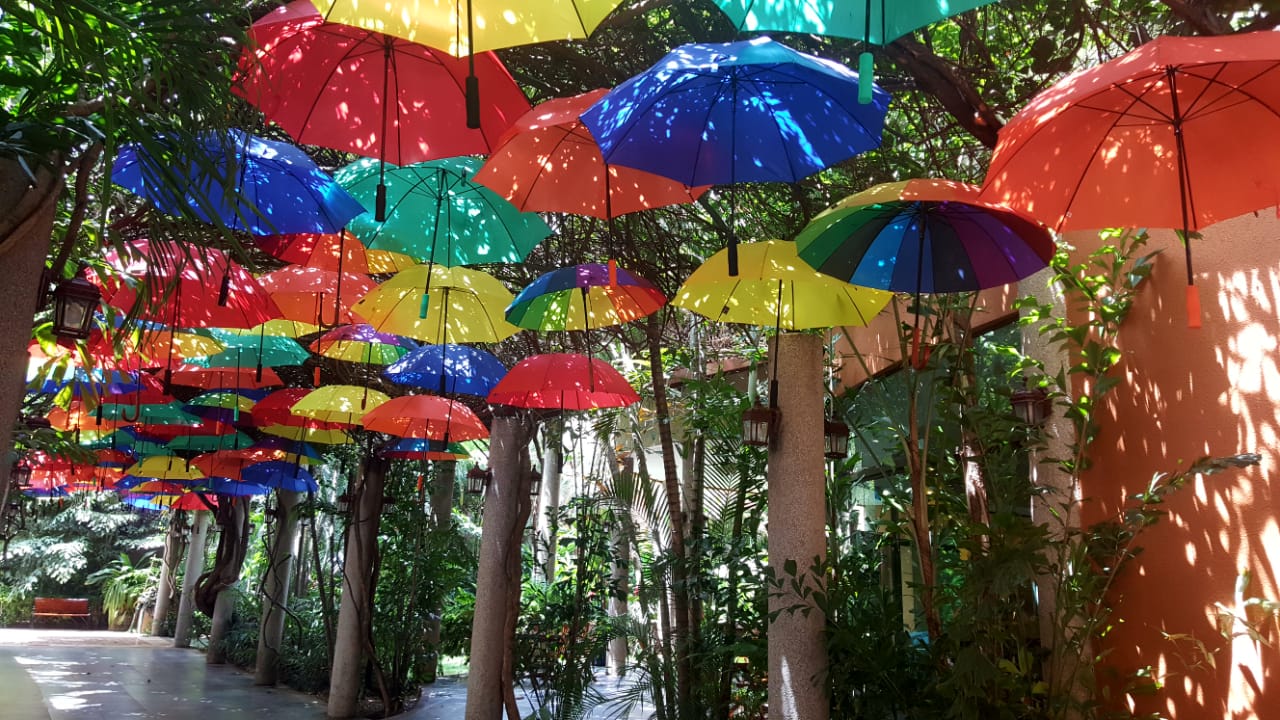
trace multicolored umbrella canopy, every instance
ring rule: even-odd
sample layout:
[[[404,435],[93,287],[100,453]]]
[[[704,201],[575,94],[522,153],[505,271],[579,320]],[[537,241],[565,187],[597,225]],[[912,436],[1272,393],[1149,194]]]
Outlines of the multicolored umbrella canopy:
[[[1039,219],[1058,231],[1112,227],[1168,228],[1195,231],[1222,220],[1276,205],[1280,192],[1280,145],[1271,141],[1280,130],[1280,46],[1273,31],[1209,37],[1160,37],[1110,62],[1067,76],[1036,96],[1003,127],[986,176],[982,196]],[[1200,327],[1200,307],[1191,260],[1191,242],[1185,242],[1189,325]]]
[[[370,292],[352,308],[353,314],[379,331],[411,338],[433,344],[472,342],[498,342],[518,332],[519,328],[506,321],[502,312],[514,298],[500,281],[484,273],[464,268],[435,265],[419,265],[399,273]]]
[[[666,303],[666,297],[649,281],[624,269],[601,263],[587,263],[554,270],[539,277],[516,296],[505,313],[509,322],[520,327],[538,330],[586,330],[617,325],[639,319],[655,312]]]
[[[688,277],[671,303],[717,321],[776,327],[780,330],[790,330],[865,325],[888,304],[893,295],[889,292],[849,284],[816,271],[799,258],[795,242],[771,240],[740,245],[740,274],[730,277],[727,250],[717,252]]]
[[[383,376],[395,383],[417,387],[436,393],[468,394],[485,398],[507,371],[497,357],[483,350],[464,345],[446,344],[442,345],[427,345],[410,352],[383,370]]]
[[[972,291],[1009,284],[1045,268],[1057,248],[1047,229],[1011,209],[980,200],[978,187],[948,180],[919,179],[878,185],[846,198],[815,218],[795,239],[800,258],[821,272],[856,285],[907,293],[944,293]]]
[[[445,157],[489,153],[498,137],[529,107],[528,100],[494,53],[477,53],[470,63],[431,47],[322,15],[309,0],[296,0],[260,18],[248,31],[253,45],[244,51],[235,92],[261,108],[267,119],[278,124],[299,143],[324,146],[400,165]],[[485,86],[484,101],[478,108],[479,128],[467,128],[464,88],[469,67]]]
[[[580,410],[626,406],[639,402],[639,396],[623,376],[605,361],[578,354],[553,353],[532,356],[517,363],[503,378],[489,395],[490,404],[529,408]]]
[[[599,146],[578,116],[609,91],[602,89],[567,98],[557,98],[541,103],[521,117],[500,139],[474,180],[489,187],[523,211],[562,212],[609,219],[625,214],[663,206],[693,202],[706,191],[707,187],[691,188],[665,177],[627,167],[606,165]]]
[[[369,411],[391,399],[386,394],[366,387],[339,384],[325,386],[312,390],[294,404],[291,409],[292,414],[309,419],[353,425],[361,425],[361,418]]]
[[[232,230],[241,230],[257,235],[310,232],[338,232],[354,217],[365,211],[363,206],[316,166],[304,151],[287,143],[264,139],[234,129],[223,132],[206,132],[200,138],[198,156],[184,155],[183,146],[164,136],[145,143],[126,143],[112,165],[112,181],[153,202],[163,212],[174,215],[190,214],[209,223],[217,220]],[[173,189],[184,188],[180,194]]]
[[[258,281],[279,308],[284,319],[303,322],[329,325],[352,322],[349,307],[377,285],[368,275],[347,271],[337,271],[297,265],[290,265],[259,276]]]
[[[326,332],[310,344],[311,350],[325,357],[351,362],[368,364],[387,365],[397,361],[417,345],[414,342],[392,334],[379,332],[366,323],[340,326]]]
[[[836,62],[799,52],[765,37],[731,43],[681,45],[645,72],[628,79],[580,115],[595,138],[607,163],[645,170],[693,186],[756,182],[794,182],[832,165],[879,146],[890,95],[875,87],[872,104],[858,104],[859,75]]]
[[[138,317],[184,328],[197,327],[249,328],[280,316],[279,310],[253,276],[221,250],[191,243],[179,244],[167,241],[141,239],[123,243],[124,255],[112,248],[104,257],[120,277],[99,281],[105,303],[126,311],[135,310]]]
[[[536,213],[523,213],[492,190],[471,179],[482,163],[477,158],[459,157],[419,163],[402,167],[388,167],[385,172],[387,207],[385,221],[379,222],[374,213],[366,213],[353,219],[348,229],[368,247],[403,253],[421,261],[451,266],[481,263],[508,263],[523,260],[534,247],[552,231]],[[356,197],[370,206],[375,202],[379,180],[384,176],[375,160],[362,159],[336,172],[337,180]]]
[[[435,395],[405,395],[388,400],[364,415],[361,421],[366,429],[397,436],[456,442],[488,438],[490,434],[482,421],[464,404]]]

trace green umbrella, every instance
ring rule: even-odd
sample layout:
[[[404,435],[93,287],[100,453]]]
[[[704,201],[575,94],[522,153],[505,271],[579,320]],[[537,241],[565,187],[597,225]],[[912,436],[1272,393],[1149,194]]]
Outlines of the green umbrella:
[[[271,367],[301,365],[310,358],[310,353],[295,340],[287,337],[222,329],[215,329],[210,332],[226,349],[216,354],[199,358],[188,358],[187,362],[192,365],[205,368],[266,366]]]
[[[106,434],[84,445],[86,448],[98,450],[111,449],[123,449],[138,458],[164,455],[172,455],[173,451],[167,447],[164,442],[150,439],[139,438],[129,432],[121,430],[117,430],[111,433]]]
[[[386,166],[385,181],[387,188],[387,213],[385,222],[376,222],[373,213],[365,213],[352,220],[347,227],[366,247],[403,253],[423,262],[452,266],[486,263],[511,263],[520,261],[552,231],[537,214],[522,212],[492,190],[471,180],[483,161],[469,157],[456,157],[399,167]],[[366,158],[338,170],[334,176],[344,188],[368,207],[373,207],[379,178],[379,161]]]
[[[253,399],[243,394],[227,390],[219,390],[202,393],[187,401],[188,405],[239,411],[244,412],[250,411],[255,404]]]
[[[185,411],[181,402],[174,401],[166,404],[143,404],[138,406],[122,404],[105,404],[100,407],[103,419],[108,421],[147,425],[164,425],[193,426],[201,424],[202,419]]]
[[[173,451],[189,451],[210,452],[218,450],[233,450],[247,448],[253,444],[253,439],[244,432],[237,432],[227,435],[186,435],[177,437],[167,443],[167,447]]]

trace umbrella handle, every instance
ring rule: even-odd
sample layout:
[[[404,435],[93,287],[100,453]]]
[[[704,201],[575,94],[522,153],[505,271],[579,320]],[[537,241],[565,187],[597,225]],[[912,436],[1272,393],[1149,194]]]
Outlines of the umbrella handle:
[[[230,283],[230,272],[225,273],[222,279],[219,291],[217,303],[219,307],[226,307],[229,299]]]

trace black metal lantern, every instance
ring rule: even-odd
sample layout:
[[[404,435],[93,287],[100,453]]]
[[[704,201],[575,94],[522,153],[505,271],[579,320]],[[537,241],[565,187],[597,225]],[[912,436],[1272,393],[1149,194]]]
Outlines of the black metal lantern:
[[[845,459],[848,455],[849,427],[845,423],[838,420],[831,419],[824,421],[824,457],[833,460]]]
[[[98,307],[101,297],[99,289],[78,275],[58,283],[53,293],[55,303],[53,331],[57,337],[70,339],[85,339],[89,337],[94,314]]]
[[[467,481],[466,490],[467,494],[476,495],[483,494],[492,475],[490,470],[476,466],[467,471],[466,477]]]
[[[1024,387],[1011,393],[1011,402],[1015,415],[1025,424],[1036,426],[1042,425],[1047,419],[1050,413],[1050,403],[1048,395],[1044,389],[1038,386],[1031,388]]]
[[[338,512],[344,515],[349,513],[351,509],[351,503],[352,499],[350,494],[346,493],[343,493],[336,497],[336,507]]]
[[[531,472],[530,491],[530,498],[539,498],[542,484],[542,472],[537,468],[532,468]]]
[[[769,447],[772,438],[773,428],[778,416],[777,408],[763,406],[758,403],[743,413],[742,420],[742,439],[745,444],[760,447]]]
[[[19,459],[11,468],[10,480],[13,485],[20,489],[25,489],[30,488],[33,469],[26,459]]]

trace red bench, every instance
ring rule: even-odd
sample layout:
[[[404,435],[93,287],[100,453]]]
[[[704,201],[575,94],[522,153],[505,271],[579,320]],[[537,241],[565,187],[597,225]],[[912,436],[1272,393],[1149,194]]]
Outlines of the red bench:
[[[32,625],[34,626],[37,620],[43,618],[67,618],[84,620],[84,624],[88,624],[92,616],[90,611],[89,600],[84,598],[59,598],[37,597],[34,600],[32,616]]]

